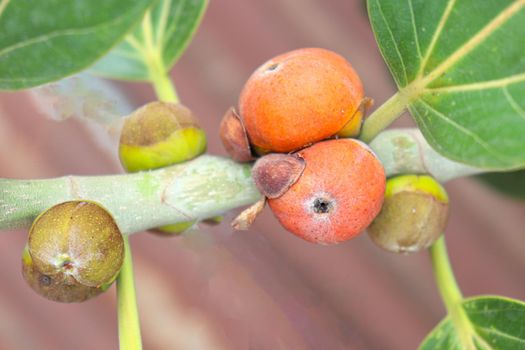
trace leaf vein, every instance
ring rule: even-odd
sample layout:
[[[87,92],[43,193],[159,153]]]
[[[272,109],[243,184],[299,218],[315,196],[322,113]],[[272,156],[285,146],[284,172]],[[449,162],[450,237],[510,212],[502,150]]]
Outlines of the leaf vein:
[[[516,101],[512,96],[508,90],[509,89],[505,86],[502,90],[507,100],[511,106],[518,114],[524,121],[525,119],[525,111]]]
[[[518,83],[525,81],[525,73],[521,74],[510,76],[504,78],[486,81],[459,85],[425,89],[425,92],[457,92],[479,90],[494,88],[499,88]]]
[[[143,62],[143,60],[142,56],[135,51],[127,51],[120,49],[115,49],[111,52],[114,54],[122,57],[127,58],[138,61]]]
[[[167,45],[167,42],[172,34],[174,33],[177,28],[177,25],[182,12],[182,10],[185,4],[184,0],[180,1],[179,2],[174,13],[172,22],[171,23],[166,30],[166,33],[164,37],[164,41],[162,44],[163,47]]]
[[[169,12],[171,8],[171,0],[163,0],[163,3],[161,9],[161,15],[157,26],[156,35],[156,44],[158,47],[162,47],[164,43],[164,34],[166,29],[167,21],[169,16]]]
[[[456,0],[450,0],[447,4],[446,8],[441,17],[435,32],[427,49],[424,56],[420,66],[419,71],[417,75],[420,79],[424,73],[424,69],[437,42],[446,23],[455,4]]]
[[[432,106],[422,99],[419,101],[423,104],[431,111],[442,120],[456,128],[457,130],[471,138],[479,145],[483,148],[488,152],[492,154],[497,158],[505,162],[506,158],[505,156],[497,152],[496,152],[480,137],[476,134],[470,130],[459,124],[441,112],[432,107]]]
[[[525,6],[525,0],[517,0],[502,11],[491,21],[460,47],[444,61],[424,78],[423,79],[423,86],[425,86],[450,68],[469,53],[491,35]]]
[[[10,1],[11,0],[4,0],[0,1],[0,17],[1,17]]]
[[[418,55],[418,56],[421,61],[422,57],[418,35],[417,33],[415,17],[412,1],[413,0],[408,0],[408,3],[410,11],[411,17],[412,27],[414,34],[414,38]]]
[[[474,310],[468,309],[468,314],[482,314],[496,312],[502,312],[510,311],[514,313],[519,312],[525,312],[525,309],[518,309],[513,307],[510,307],[506,308],[491,308],[488,310]]]
[[[507,333],[505,333],[499,330],[494,328],[490,328],[479,326],[475,326],[476,329],[481,330],[487,333],[491,333],[496,335],[502,337],[519,342],[520,343],[525,344],[525,339],[523,339],[519,338]]]
[[[95,25],[90,27],[59,30],[54,31],[31,38],[3,48],[0,52],[0,57],[1,57],[13,51],[29,46],[33,44],[37,44],[55,38],[63,36],[82,35],[87,35],[101,28],[110,27],[123,20],[128,14],[124,14],[111,20],[107,22]]]

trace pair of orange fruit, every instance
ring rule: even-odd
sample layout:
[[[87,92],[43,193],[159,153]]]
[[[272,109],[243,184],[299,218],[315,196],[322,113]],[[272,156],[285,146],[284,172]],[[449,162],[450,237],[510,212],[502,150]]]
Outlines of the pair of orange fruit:
[[[330,244],[347,240],[357,235],[368,226],[381,210],[386,182],[384,170],[380,162],[367,145],[353,138],[359,134],[364,113],[369,101],[364,95],[363,86],[358,75],[347,60],[332,51],[316,48],[307,48],[289,52],[271,59],[258,68],[246,82],[239,99],[239,116],[232,109],[225,116],[221,125],[221,137],[228,152],[236,161],[251,161],[260,156],[253,168],[253,177],[258,188],[267,199],[272,211],[285,228],[305,240],[322,244]]]

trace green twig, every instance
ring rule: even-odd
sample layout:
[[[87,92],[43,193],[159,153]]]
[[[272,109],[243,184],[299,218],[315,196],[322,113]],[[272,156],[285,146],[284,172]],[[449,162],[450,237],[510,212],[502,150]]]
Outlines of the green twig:
[[[128,235],[123,235],[125,247],[125,254],[122,268],[117,278],[118,317],[119,338],[120,350],[142,350],[142,345],[140,327],[140,323],[138,314],[134,281],[131,249],[130,248]]]
[[[402,114],[408,103],[409,99],[406,94],[405,94],[400,91],[394,95],[369,116],[365,121],[363,125],[363,129],[361,134],[360,139],[367,143],[371,141],[383,130]]]
[[[69,200],[80,199],[96,201],[101,204],[112,213],[122,232],[126,234],[143,231],[151,228],[183,221],[200,220],[222,214],[231,209],[256,202],[261,197],[251,178],[251,164],[238,164],[230,159],[207,155],[203,155],[191,161],[165,168],[144,172],[103,176],[71,176],[49,179],[20,180],[0,178],[0,230],[28,228],[39,213],[56,204]],[[390,176],[402,173],[429,173],[443,182],[462,176],[475,173],[481,173],[485,170],[471,167],[451,161],[435,152],[430,152],[430,147],[416,129],[401,129],[381,133],[370,145],[379,157],[385,168],[385,172]]]
[[[463,297],[454,275],[447,253],[444,236],[442,236],[434,243],[430,249],[435,278],[443,301],[447,310],[449,316],[453,324],[457,331],[462,348],[468,350],[476,350],[474,342],[475,333],[472,325],[462,305]]]
[[[455,278],[449,259],[445,243],[444,236],[442,236],[434,243],[430,249],[430,252],[435,275],[438,286],[446,307],[449,311],[455,308],[457,304],[461,303],[463,297]]]
[[[118,313],[120,350],[142,350],[142,345],[140,327],[140,323],[138,314],[133,272],[131,250],[129,244],[129,237],[124,235],[125,249],[125,257],[122,269],[119,275],[117,282]],[[150,12],[148,10],[142,24],[143,32],[145,39],[146,56],[145,62],[148,67],[150,80],[159,99],[163,101],[178,103],[179,101],[174,85],[171,80],[162,59],[162,46],[155,47],[154,42]]]
[[[151,20],[151,14],[148,10],[142,23],[142,28],[144,40],[144,59],[148,69],[150,82],[151,82],[155,90],[158,99],[162,101],[178,103],[179,101],[174,85],[169,76],[169,70],[166,66],[163,59],[163,43],[155,39],[153,26]],[[157,36],[162,38],[162,33],[158,32]]]
[[[158,97],[161,101],[178,103],[179,99],[175,88],[170,79],[168,74],[162,69],[162,65],[161,67],[150,70],[150,79],[153,86]]]
[[[169,76],[169,72],[167,70],[163,61],[160,49],[152,48],[146,62],[148,66],[149,78],[159,100],[169,102],[179,103],[179,99],[174,85]]]

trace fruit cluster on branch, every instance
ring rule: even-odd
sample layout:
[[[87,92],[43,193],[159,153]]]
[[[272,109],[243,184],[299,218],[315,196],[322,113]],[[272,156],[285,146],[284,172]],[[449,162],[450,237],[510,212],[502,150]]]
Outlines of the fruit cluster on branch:
[[[382,163],[369,146],[354,138],[359,136],[363,119],[372,99],[366,98],[361,80],[348,61],[334,52],[316,48],[307,48],[289,52],[271,59],[260,66],[246,82],[239,99],[239,114],[232,108],[226,113],[221,124],[221,139],[233,159],[240,162],[249,162],[257,159],[253,169],[253,176],[255,184],[284,228],[307,241],[322,244],[338,243],[355,237],[372,224],[370,232],[374,242],[391,252],[410,252],[426,248],[438,238],[447,223],[448,203],[434,200],[436,192],[445,193],[440,184],[428,177],[422,178],[416,177],[411,188],[408,181],[389,179],[384,206],[386,175]],[[263,206],[258,203],[234,221],[234,227],[247,228]],[[437,220],[429,220],[427,215],[431,215]],[[425,184],[423,191],[419,188],[421,183]],[[425,230],[425,226],[434,226],[429,230]],[[439,189],[430,191],[427,186]]]

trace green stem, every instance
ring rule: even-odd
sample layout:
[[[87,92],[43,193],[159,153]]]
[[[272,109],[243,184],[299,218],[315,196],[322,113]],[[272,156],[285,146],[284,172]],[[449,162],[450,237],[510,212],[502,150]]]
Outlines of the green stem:
[[[150,68],[150,80],[155,90],[157,96],[161,101],[179,103],[179,99],[174,86],[168,74],[163,67],[160,61],[160,58],[153,59],[159,63],[152,62]]]
[[[450,318],[459,335],[460,341],[464,349],[468,350],[472,349],[476,349],[473,338],[475,333],[471,323],[462,305],[463,297],[454,275],[449,259],[445,243],[444,234],[431,246],[430,250],[435,278],[442,298]]]
[[[222,214],[228,210],[253,203],[259,199],[260,195],[251,178],[251,164],[238,164],[230,159],[207,155],[203,155],[191,161],[152,171],[104,176],[71,176],[49,179],[20,180],[0,178],[0,230],[28,228],[36,216],[44,210],[56,204],[70,200],[80,199],[98,202],[112,213],[122,232],[126,234],[143,231],[151,228],[183,221],[200,220]],[[388,176],[404,173],[429,173],[443,182],[466,175],[485,172],[486,169],[470,167],[450,160],[433,151],[416,129],[385,130],[370,145],[382,162]]]
[[[129,238],[126,234],[124,237],[125,249],[125,256],[123,266],[117,280],[117,289],[119,332],[120,350],[142,350],[142,344],[134,281],[131,251],[129,244]],[[162,50],[155,49],[153,43],[153,37],[151,19],[151,15],[148,11],[142,24],[148,54],[146,56],[150,79],[157,95],[158,99],[162,101],[178,103],[179,101],[175,88],[169,76],[163,61],[162,54]],[[149,195],[155,192],[153,189]]]
[[[434,243],[430,249],[435,276],[440,292],[446,307],[449,312],[455,308],[463,299],[461,292],[457,283],[449,260],[444,238],[444,236],[442,236]]]
[[[131,251],[129,243],[129,239],[127,235],[123,235],[125,250],[124,262],[121,270],[117,278],[118,319],[119,336],[120,350],[142,350],[142,345],[140,327],[140,323],[138,314],[135,289]]]
[[[365,120],[360,138],[364,142],[368,143],[373,140],[376,136],[402,114],[406,107],[409,101],[409,98],[407,94],[400,91],[395,94],[383,104]]]

